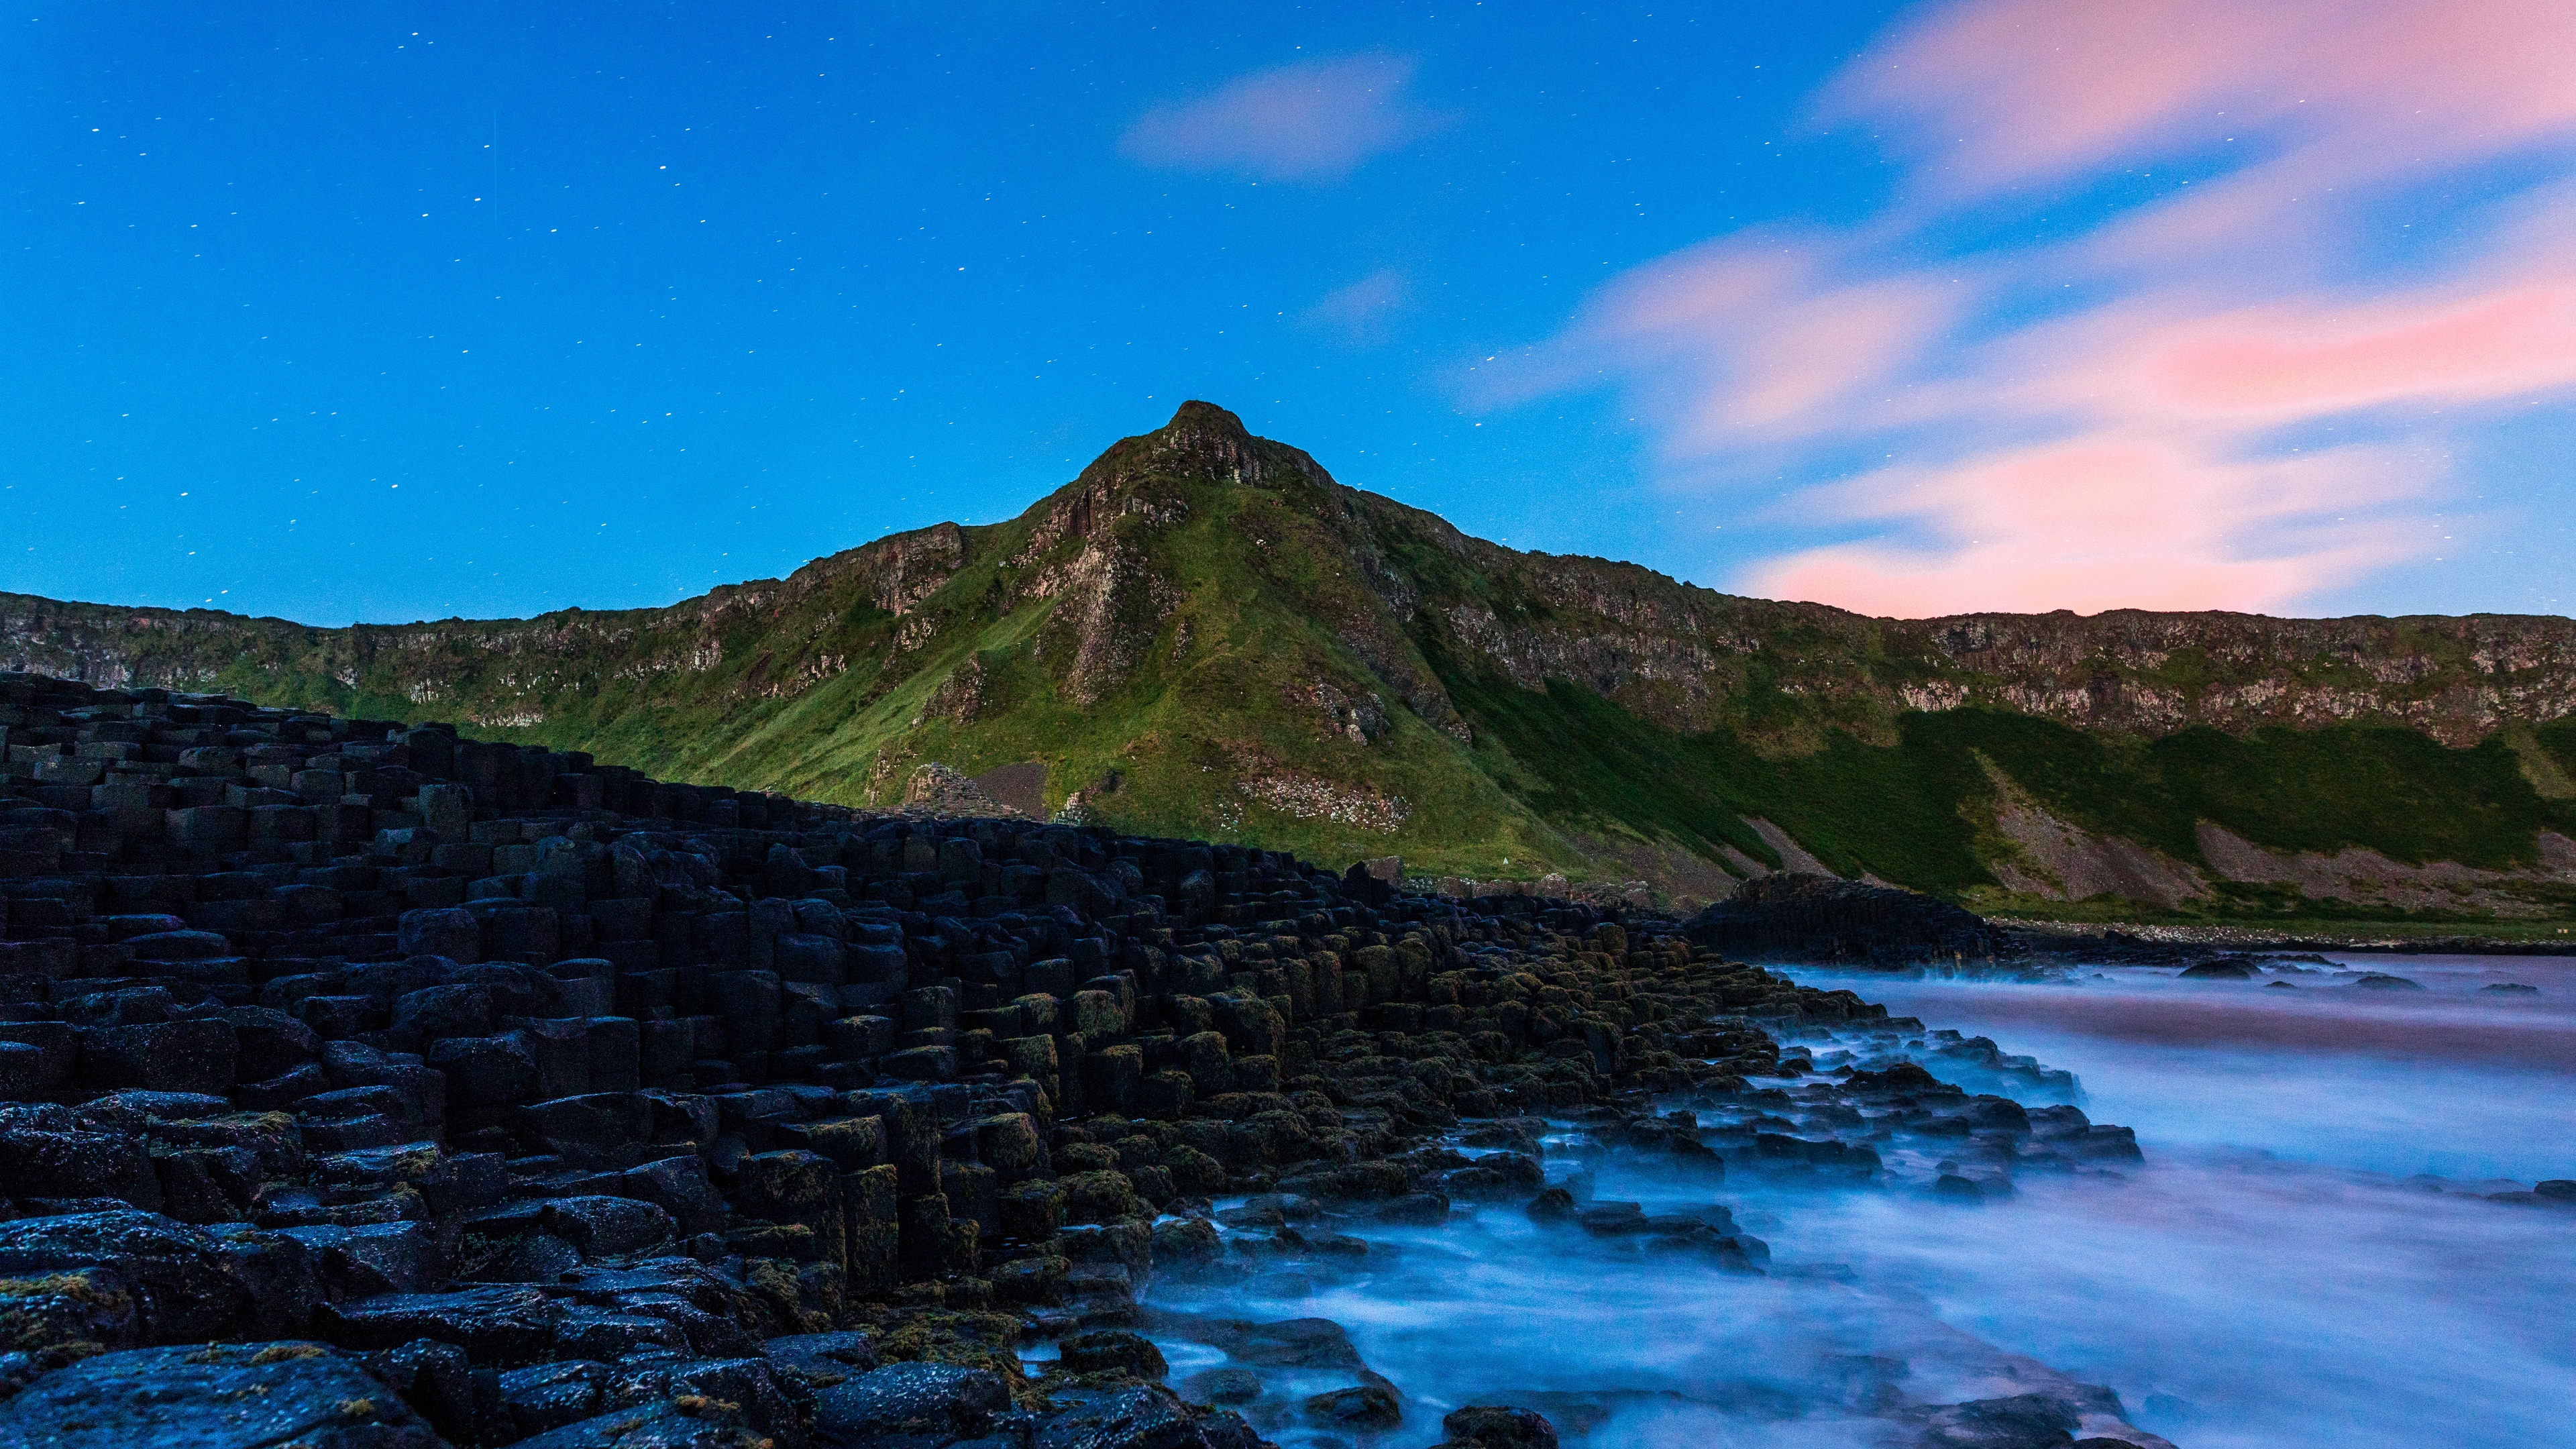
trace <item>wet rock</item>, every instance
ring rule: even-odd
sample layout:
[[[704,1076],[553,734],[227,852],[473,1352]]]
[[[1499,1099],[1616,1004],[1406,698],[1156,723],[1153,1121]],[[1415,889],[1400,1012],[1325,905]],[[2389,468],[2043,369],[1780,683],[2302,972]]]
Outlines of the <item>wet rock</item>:
[[[1535,1222],[1574,1222],[1577,1215],[1577,1206],[1573,1194],[1563,1186],[1552,1186],[1543,1190],[1525,1204],[1524,1211]]]
[[[815,1391],[812,1437],[820,1449],[859,1449],[880,1439],[909,1435],[933,1444],[982,1435],[993,1415],[1009,1407],[1008,1387],[1000,1375],[987,1370],[940,1363],[912,1362],[888,1365]]]
[[[0,1127],[0,1178],[11,1195],[23,1198],[65,1198],[95,1195],[112,1197],[139,1208],[156,1209],[162,1204],[158,1175],[139,1140],[121,1133],[86,1132],[73,1129],[66,1113],[58,1131],[23,1127]]]
[[[852,1330],[774,1337],[761,1344],[763,1354],[776,1363],[804,1374],[813,1382],[827,1385],[878,1368],[878,1355],[875,1340],[865,1333]]]
[[[1447,1446],[1473,1446],[1477,1449],[1557,1449],[1559,1440],[1555,1427],[1543,1416],[1530,1409],[1495,1405],[1467,1405],[1444,1416],[1442,1426]]]
[[[620,1196],[583,1195],[547,1200],[540,1219],[543,1230],[569,1243],[582,1257],[591,1259],[632,1254],[660,1248],[672,1240],[678,1228],[670,1213],[653,1203]]]
[[[320,1344],[290,1341],[144,1349],[98,1355],[43,1377],[0,1409],[0,1439],[72,1449],[133,1449],[145,1445],[187,1445],[215,1449],[246,1449],[302,1443],[316,1449],[439,1449],[441,1437],[392,1389],[351,1359]]]
[[[2034,1393],[1960,1403],[1916,1412],[1923,1428],[1922,1443],[1929,1449],[2055,1449],[2071,1445],[2084,1416],[2080,1407],[2054,1395]]]
[[[1151,1325],[1221,1350],[1240,1363],[1256,1368],[1335,1370],[1362,1370],[1363,1362],[1342,1326],[1330,1319],[1311,1317],[1259,1323],[1228,1319],[1162,1315]]]
[[[1230,1413],[1195,1410],[1158,1384],[1116,1388],[1059,1390],[1052,1396],[1056,1411],[1037,1420],[1030,1438],[1032,1449],[1201,1449],[1256,1449],[1264,1442],[1240,1418]]]
[[[615,1409],[518,1441],[515,1449],[750,1449],[766,1438],[751,1427],[737,1406],[695,1395],[672,1399],[660,1399]]]
[[[1595,1201],[1576,1209],[1574,1221],[1587,1232],[1597,1236],[1624,1236],[1652,1231],[1640,1203],[1626,1201]]]
[[[590,1417],[598,1407],[610,1374],[606,1364],[590,1360],[570,1360],[508,1371],[497,1376],[498,1393],[517,1436],[534,1436]]]
[[[565,1310],[532,1287],[496,1286],[435,1293],[390,1293],[353,1302],[319,1306],[315,1323],[323,1338],[342,1347],[364,1350],[391,1348],[421,1338],[458,1345],[478,1363],[512,1367],[548,1357],[556,1327]]]
[[[1259,1375],[1242,1368],[1219,1368],[1192,1375],[1181,1387],[1192,1400],[1217,1405],[1241,1405],[1253,1403],[1262,1397],[1265,1388]]]
[[[1115,1171],[1100,1170],[1078,1173],[1059,1179],[1056,1185],[1063,1193],[1064,1221],[1070,1224],[1105,1223],[1138,1216],[1147,1210],[1126,1176]]]
[[[1403,1419],[1401,1406],[1393,1392],[1377,1385],[1359,1385],[1313,1395],[1303,1401],[1302,1410],[1310,1421],[1322,1427],[1368,1431],[1389,1429],[1399,1426]]]
[[[0,1223],[0,1274],[12,1311],[25,1320],[14,1348],[83,1340],[116,1347],[206,1340],[300,1322],[319,1292],[312,1261],[299,1246],[256,1232],[232,1241],[148,1212],[122,1209]]]
[[[1127,1330],[1103,1329],[1074,1336],[1060,1341],[1061,1362],[1068,1371],[1079,1374],[1122,1372],[1141,1380],[1161,1380],[1168,1372],[1166,1360],[1150,1340]]]

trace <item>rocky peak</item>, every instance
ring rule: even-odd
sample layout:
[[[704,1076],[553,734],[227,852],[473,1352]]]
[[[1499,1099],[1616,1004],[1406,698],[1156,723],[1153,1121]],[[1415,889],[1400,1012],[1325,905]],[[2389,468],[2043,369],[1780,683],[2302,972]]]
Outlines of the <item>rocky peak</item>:
[[[1237,415],[1215,404],[1199,400],[1183,402],[1163,429],[1150,436],[1177,450],[1202,450],[1221,457],[1249,452],[1256,441]]]
[[[1251,435],[1237,415],[1215,404],[1193,399],[1182,404],[1164,428],[1114,444],[1084,471],[1082,482],[1111,484],[1148,473],[1206,476],[1238,483],[1259,484],[1292,472],[1320,480],[1323,472],[1304,452]]]

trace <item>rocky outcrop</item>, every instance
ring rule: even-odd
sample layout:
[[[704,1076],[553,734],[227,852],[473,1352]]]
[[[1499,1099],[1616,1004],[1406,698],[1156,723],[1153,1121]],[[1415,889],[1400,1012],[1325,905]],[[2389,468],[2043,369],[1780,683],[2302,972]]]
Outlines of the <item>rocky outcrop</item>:
[[[1774,873],[1746,883],[1733,897],[1704,909],[1684,926],[1684,934],[1702,947],[1756,960],[1884,967],[1987,965],[2020,957],[2026,949],[2016,937],[1953,905],[1892,887],[1797,873]]]

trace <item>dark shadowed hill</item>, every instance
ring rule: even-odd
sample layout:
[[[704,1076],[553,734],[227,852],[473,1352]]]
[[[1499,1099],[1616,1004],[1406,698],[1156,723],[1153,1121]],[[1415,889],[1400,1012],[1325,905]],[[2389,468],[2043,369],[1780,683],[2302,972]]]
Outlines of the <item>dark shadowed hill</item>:
[[[1979,615],[1903,621],[1715,593],[1625,563],[1515,551],[1464,535],[1435,516],[1340,484],[1303,451],[1251,436],[1231,412],[1191,402],[1162,430],[1122,441],[1015,521],[915,530],[664,608],[325,629],[201,610],[127,609],[0,594],[0,664],[108,684],[158,684],[407,720],[441,719],[666,775],[827,800],[1077,813],[1139,831],[1242,840],[1334,860],[1401,855],[1415,873],[1632,882],[1709,899],[1781,866],[1896,882],[1980,907],[2046,914],[2463,919],[2567,916],[2576,879],[2576,621],[2554,617],[2284,619],[2230,614]]]

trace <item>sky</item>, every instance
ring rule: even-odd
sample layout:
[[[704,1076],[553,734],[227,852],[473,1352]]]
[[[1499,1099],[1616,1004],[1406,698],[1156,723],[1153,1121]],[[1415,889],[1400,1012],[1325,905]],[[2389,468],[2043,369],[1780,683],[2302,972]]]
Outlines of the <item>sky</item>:
[[[1396,6],[25,4],[0,40],[0,590],[345,623],[659,605],[926,523],[1010,518],[1106,447],[1205,397],[1335,473],[1515,547],[1626,558],[1709,587],[1911,617],[1991,609],[2218,608],[2289,614],[2572,611],[2576,584],[2576,8],[2558,0],[1975,0],[1929,5],[1573,7],[1472,1]]]

